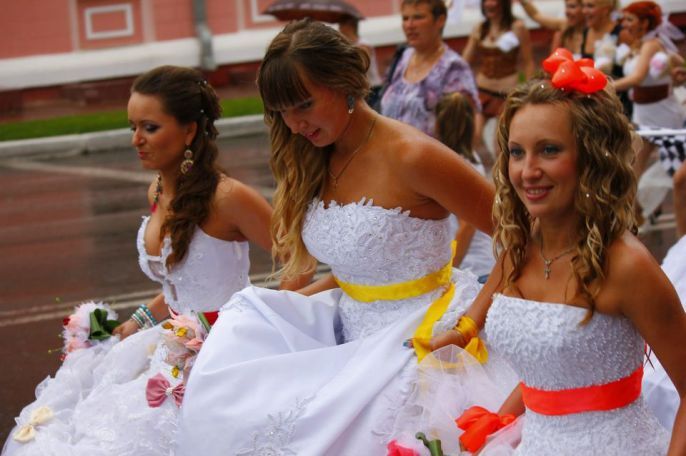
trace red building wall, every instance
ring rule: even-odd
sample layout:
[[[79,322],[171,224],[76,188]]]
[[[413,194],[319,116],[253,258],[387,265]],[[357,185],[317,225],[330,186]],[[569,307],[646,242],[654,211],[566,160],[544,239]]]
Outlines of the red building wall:
[[[40,54],[48,54],[68,52],[73,51],[70,5],[70,0],[24,0],[20,1],[4,1],[2,7],[2,14],[0,14],[0,59]]]

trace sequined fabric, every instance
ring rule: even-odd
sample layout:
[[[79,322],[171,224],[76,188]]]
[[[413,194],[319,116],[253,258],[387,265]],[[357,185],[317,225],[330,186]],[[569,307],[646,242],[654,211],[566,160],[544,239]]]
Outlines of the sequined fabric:
[[[628,376],[642,364],[644,355],[644,342],[631,322],[627,318],[595,313],[588,324],[580,325],[587,309],[560,304],[544,303],[500,295],[495,295],[485,327],[491,346],[506,358],[524,383],[537,389],[556,390],[603,384]],[[628,406],[605,412],[588,412],[557,416],[543,416],[527,409],[521,443],[514,454],[520,455],[660,455],[666,453],[669,436],[645,407],[644,401],[640,398]]]

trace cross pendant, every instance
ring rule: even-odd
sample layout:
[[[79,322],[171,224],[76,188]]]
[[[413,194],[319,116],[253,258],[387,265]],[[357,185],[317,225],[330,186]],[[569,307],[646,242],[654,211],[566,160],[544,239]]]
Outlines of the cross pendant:
[[[551,265],[552,261],[550,260],[544,260],[544,265],[545,263],[544,270],[544,275],[546,280],[548,280],[550,276],[551,270]]]

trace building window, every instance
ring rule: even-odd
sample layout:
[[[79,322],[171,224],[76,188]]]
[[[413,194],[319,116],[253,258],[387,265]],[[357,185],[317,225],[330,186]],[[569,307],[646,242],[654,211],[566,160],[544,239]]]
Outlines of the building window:
[[[86,39],[91,40],[109,39],[113,38],[130,37],[134,35],[134,25],[132,4],[123,4],[93,7],[88,7],[84,9]]]

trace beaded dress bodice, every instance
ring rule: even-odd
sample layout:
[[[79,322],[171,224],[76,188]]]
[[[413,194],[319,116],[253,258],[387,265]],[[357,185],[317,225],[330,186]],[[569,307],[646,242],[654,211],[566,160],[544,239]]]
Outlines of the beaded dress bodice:
[[[196,228],[188,248],[185,258],[169,271],[164,264],[171,251],[171,241],[168,236],[163,240],[160,256],[151,255],[146,251],[144,243],[144,234],[150,217],[144,217],[138,233],[137,242],[139,257],[139,264],[143,272],[152,280],[161,283],[166,303],[177,313],[217,311],[233,294],[249,285],[249,249],[248,242],[226,241],[209,236],[201,228]]]
[[[644,357],[644,341],[628,318],[603,314],[596,312],[587,324],[580,325],[588,309],[561,304],[545,303],[495,294],[487,319],[485,329],[493,350],[502,354],[510,363],[520,378],[527,386],[543,390],[561,390],[605,384],[627,377],[642,365]],[[586,412],[555,416],[545,416],[527,409],[522,441],[516,454],[534,455],[545,454],[625,455],[664,454],[667,442],[665,432],[645,407],[641,398],[626,406],[608,411]]]
[[[450,245],[452,238],[449,219],[433,220],[418,219],[399,209],[388,209],[374,205],[372,200],[363,199],[359,202],[342,205],[332,201],[327,208],[322,201],[316,200],[310,205],[306,215],[302,233],[304,242],[309,252],[320,261],[329,265],[334,275],[344,282],[363,285],[381,285],[398,283],[420,278],[443,267],[451,258]],[[350,340],[369,334],[396,320],[400,316],[424,306],[441,293],[439,289],[414,298],[389,301],[359,302],[343,294],[340,306],[344,338]]]

